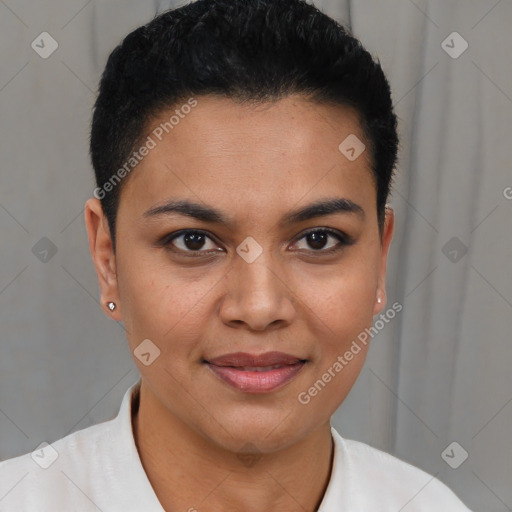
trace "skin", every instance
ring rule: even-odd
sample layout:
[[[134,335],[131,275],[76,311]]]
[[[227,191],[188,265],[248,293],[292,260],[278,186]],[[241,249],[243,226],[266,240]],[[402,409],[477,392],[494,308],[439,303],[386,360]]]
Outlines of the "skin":
[[[315,104],[295,95],[258,107],[240,104],[226,98],[198,96],[198,104],[136,167],[122,189],[117,219],[115,255],[108,228],[99,200],[93,197],[86,202],[85,217],[91,253],[97,271],[102,302],[115,301],[117,309],[106,314],[125,324],[131,353],[145,339],[150,339],[162,352],[148,367],[133,357],[142,378],[139,409],[133,420],[134,435],[144,469],[165,510],[276,512],[314,511],[319,506],[330,477],[333,451],[329,420],[349,392],[364,364],[366,346],[307,404],[299,403],[298,394],[309,389],[385,307],[386,262],[393,231],[393,210],[387,209],[382,235],[378,230],[375,185],[367,151],[351,162],[337,148],[350,133],[364,140],[357,113],[349,107]],[[259,354],[278,350],[308,360],[296,377],[274,391],[260,395],[231,388],[206,367],[202,360],[237,351]],[[217,208],[235,223],[229,227],[177,214],[145,218],[144,212],[171,199],[186,199]],[[347,198],[360,206],[365,213],[339,212],[284,226],[278,222],[287,212],[326,198]],[[186,244],[183,235],[164,247],[157,243],[164,236],[182,229],[200,229],[209,233],[202,247]],[[349,236],[354,243],[342,246],[331,234],[322,245],[314,245],[303,232],[326,227]],[[250,235],[264,250],[254,262],[248,264],[235,250]],[[170,118],[172,109],[153,120],[151,128]],[[241,451],[256,454],[251,464],[240,455]],[[329,255],[324,252],[337,245],[341,249]],[[194,251],[205,251],[198,257],[186,256]]]

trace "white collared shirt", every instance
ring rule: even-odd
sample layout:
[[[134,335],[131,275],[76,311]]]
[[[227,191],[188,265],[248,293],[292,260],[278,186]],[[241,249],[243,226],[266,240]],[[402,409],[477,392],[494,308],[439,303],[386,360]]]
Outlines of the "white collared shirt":
[[[134,440],[131,421],[132,403],[140,384],[140,379],[126,391],[118,414],[114,419],[80,430],[36,451],[0,462],[0,512],[164,512],[142,466]],[[332,428],[335,452],[331,478],[318,512],[465,512],[469,511],[449,488],[430,475],[390,455],[360,442],[344,439]],[[199,504],[190,503],[190,510],[202,511]]]

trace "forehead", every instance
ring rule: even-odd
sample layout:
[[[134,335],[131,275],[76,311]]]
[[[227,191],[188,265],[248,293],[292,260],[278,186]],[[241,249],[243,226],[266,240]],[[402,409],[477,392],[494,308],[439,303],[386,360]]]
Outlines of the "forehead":
[[[366,145],[358,114],[352,107],[313,103],[298,95],[292,95],[275,102],[256,105],[237,102],[225,97],[197,96],[195,107],[180,109],[181,104],[160,113],[148,126],[144,141],[150,140],[153,147],[132,172],[121,195],[120,207],[123,202],[137,209],[153,206],[166,199],[186,197],[220,205],[232,209],[236,204],[244,206],[247,211],[252,208],[273,208],[287,203],[294,204],[307,195],[310,200],[323,196],[357,196],[358,201],[372,202],[376,195],[369,152],[365,150],[355,159],[347,158],[345,140],[359,152]]]

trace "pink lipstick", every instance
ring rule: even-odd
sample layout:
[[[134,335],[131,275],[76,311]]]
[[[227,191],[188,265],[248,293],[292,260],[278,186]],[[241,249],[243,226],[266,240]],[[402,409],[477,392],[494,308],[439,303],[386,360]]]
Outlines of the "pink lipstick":
[[[266,393],[274,390],[288,382],[296,376],[305,365],[306,360],[287,354],[279,352],[269,352],[258,355],[239,352],[216,357],[205,362],[215,375],[228,384],[238,390],[251,393]]]

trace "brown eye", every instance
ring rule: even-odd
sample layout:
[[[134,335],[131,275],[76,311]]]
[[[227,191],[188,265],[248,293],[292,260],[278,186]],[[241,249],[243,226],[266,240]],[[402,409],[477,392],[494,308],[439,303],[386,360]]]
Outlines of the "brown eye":
[[[327,229],[315,229],[306,233],[298,240],[297,244],[303,240],[305,241],[306,247],[297,247],[300,249],[310,250],[314,252],[325,252],[327,253],[334,252],[346,245],[350,245],[350,241],[346,235]]]
[[[202,249],[205,244],[206,238],[205,234],[192,232],[182,235],[183,239],[183,244],[187,249],[194,250],[198,250]]]
[[[316,250],[319,249],[323,249],[327,243],[330,235],[324,232],[313,232],[306,235],[306,240],[310,247]]]
[[[205,232],[194,230],[188,230],[175,233],[170,237],[166,237],[166,239],[163,243],[163,245],[171,250],[176,250],[176,252],[203,253],[221,250]]]

